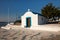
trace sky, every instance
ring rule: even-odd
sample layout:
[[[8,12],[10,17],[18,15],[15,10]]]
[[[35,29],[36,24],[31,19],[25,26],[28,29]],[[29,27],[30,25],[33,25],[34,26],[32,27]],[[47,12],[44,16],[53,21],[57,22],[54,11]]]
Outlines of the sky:
[[[53,3],[54,6],[59,7],[60,7],[60,0],[0,0],[0,22],[7,21],[8,21],[8,7],[9,9],[9,21],[15,21],[17,16],[17,19],[21,19],[19,18],[29,9],[34,12],[36,12],[41,13],[41,9],[46,5],[49,3]]]

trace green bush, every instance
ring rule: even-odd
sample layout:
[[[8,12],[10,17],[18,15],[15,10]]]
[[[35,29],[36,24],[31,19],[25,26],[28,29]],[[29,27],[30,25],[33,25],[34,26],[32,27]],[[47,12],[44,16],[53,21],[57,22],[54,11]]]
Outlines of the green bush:
[[[21,20],[16,20],[14,23],[14,24],[19,23],[21,23]]]

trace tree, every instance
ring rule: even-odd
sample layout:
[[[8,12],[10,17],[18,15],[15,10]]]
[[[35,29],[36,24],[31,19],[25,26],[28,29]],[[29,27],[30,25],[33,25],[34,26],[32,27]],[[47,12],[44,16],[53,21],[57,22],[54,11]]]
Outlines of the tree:
[[[60,17],[60,10],[59,8],[57,13],[58,21]]]
[[[54,21],[54,17],[58,16],[57,12],[58,14],[58,10],[54,5],[53,7],[52,3],[48,3],[45,7],[43,7],[42,11],[41,9],[42,15],[43,15],[48,18],[53,18]]]

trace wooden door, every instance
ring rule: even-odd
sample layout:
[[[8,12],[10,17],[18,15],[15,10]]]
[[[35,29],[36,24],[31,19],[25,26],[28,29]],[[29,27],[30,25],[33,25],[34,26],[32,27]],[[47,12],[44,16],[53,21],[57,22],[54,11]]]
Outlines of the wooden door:
[[[31,17],[27,17],[29,18],[26,18],[26,25],[27,23],[26,27],[30,27],[31,25]]]

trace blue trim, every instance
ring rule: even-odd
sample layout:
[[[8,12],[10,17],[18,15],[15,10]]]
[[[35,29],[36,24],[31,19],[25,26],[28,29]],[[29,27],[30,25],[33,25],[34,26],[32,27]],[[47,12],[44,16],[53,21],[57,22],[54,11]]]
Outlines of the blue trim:
[[[33,12],[33,14],[38,14],[39,16],[43,16],[43,15],[39,13]]]
[[[30,18],[30,28],[32,24],[32,22],[31,17],[26,17],[26,27],[28,27],[27,24],[27,18]]]

